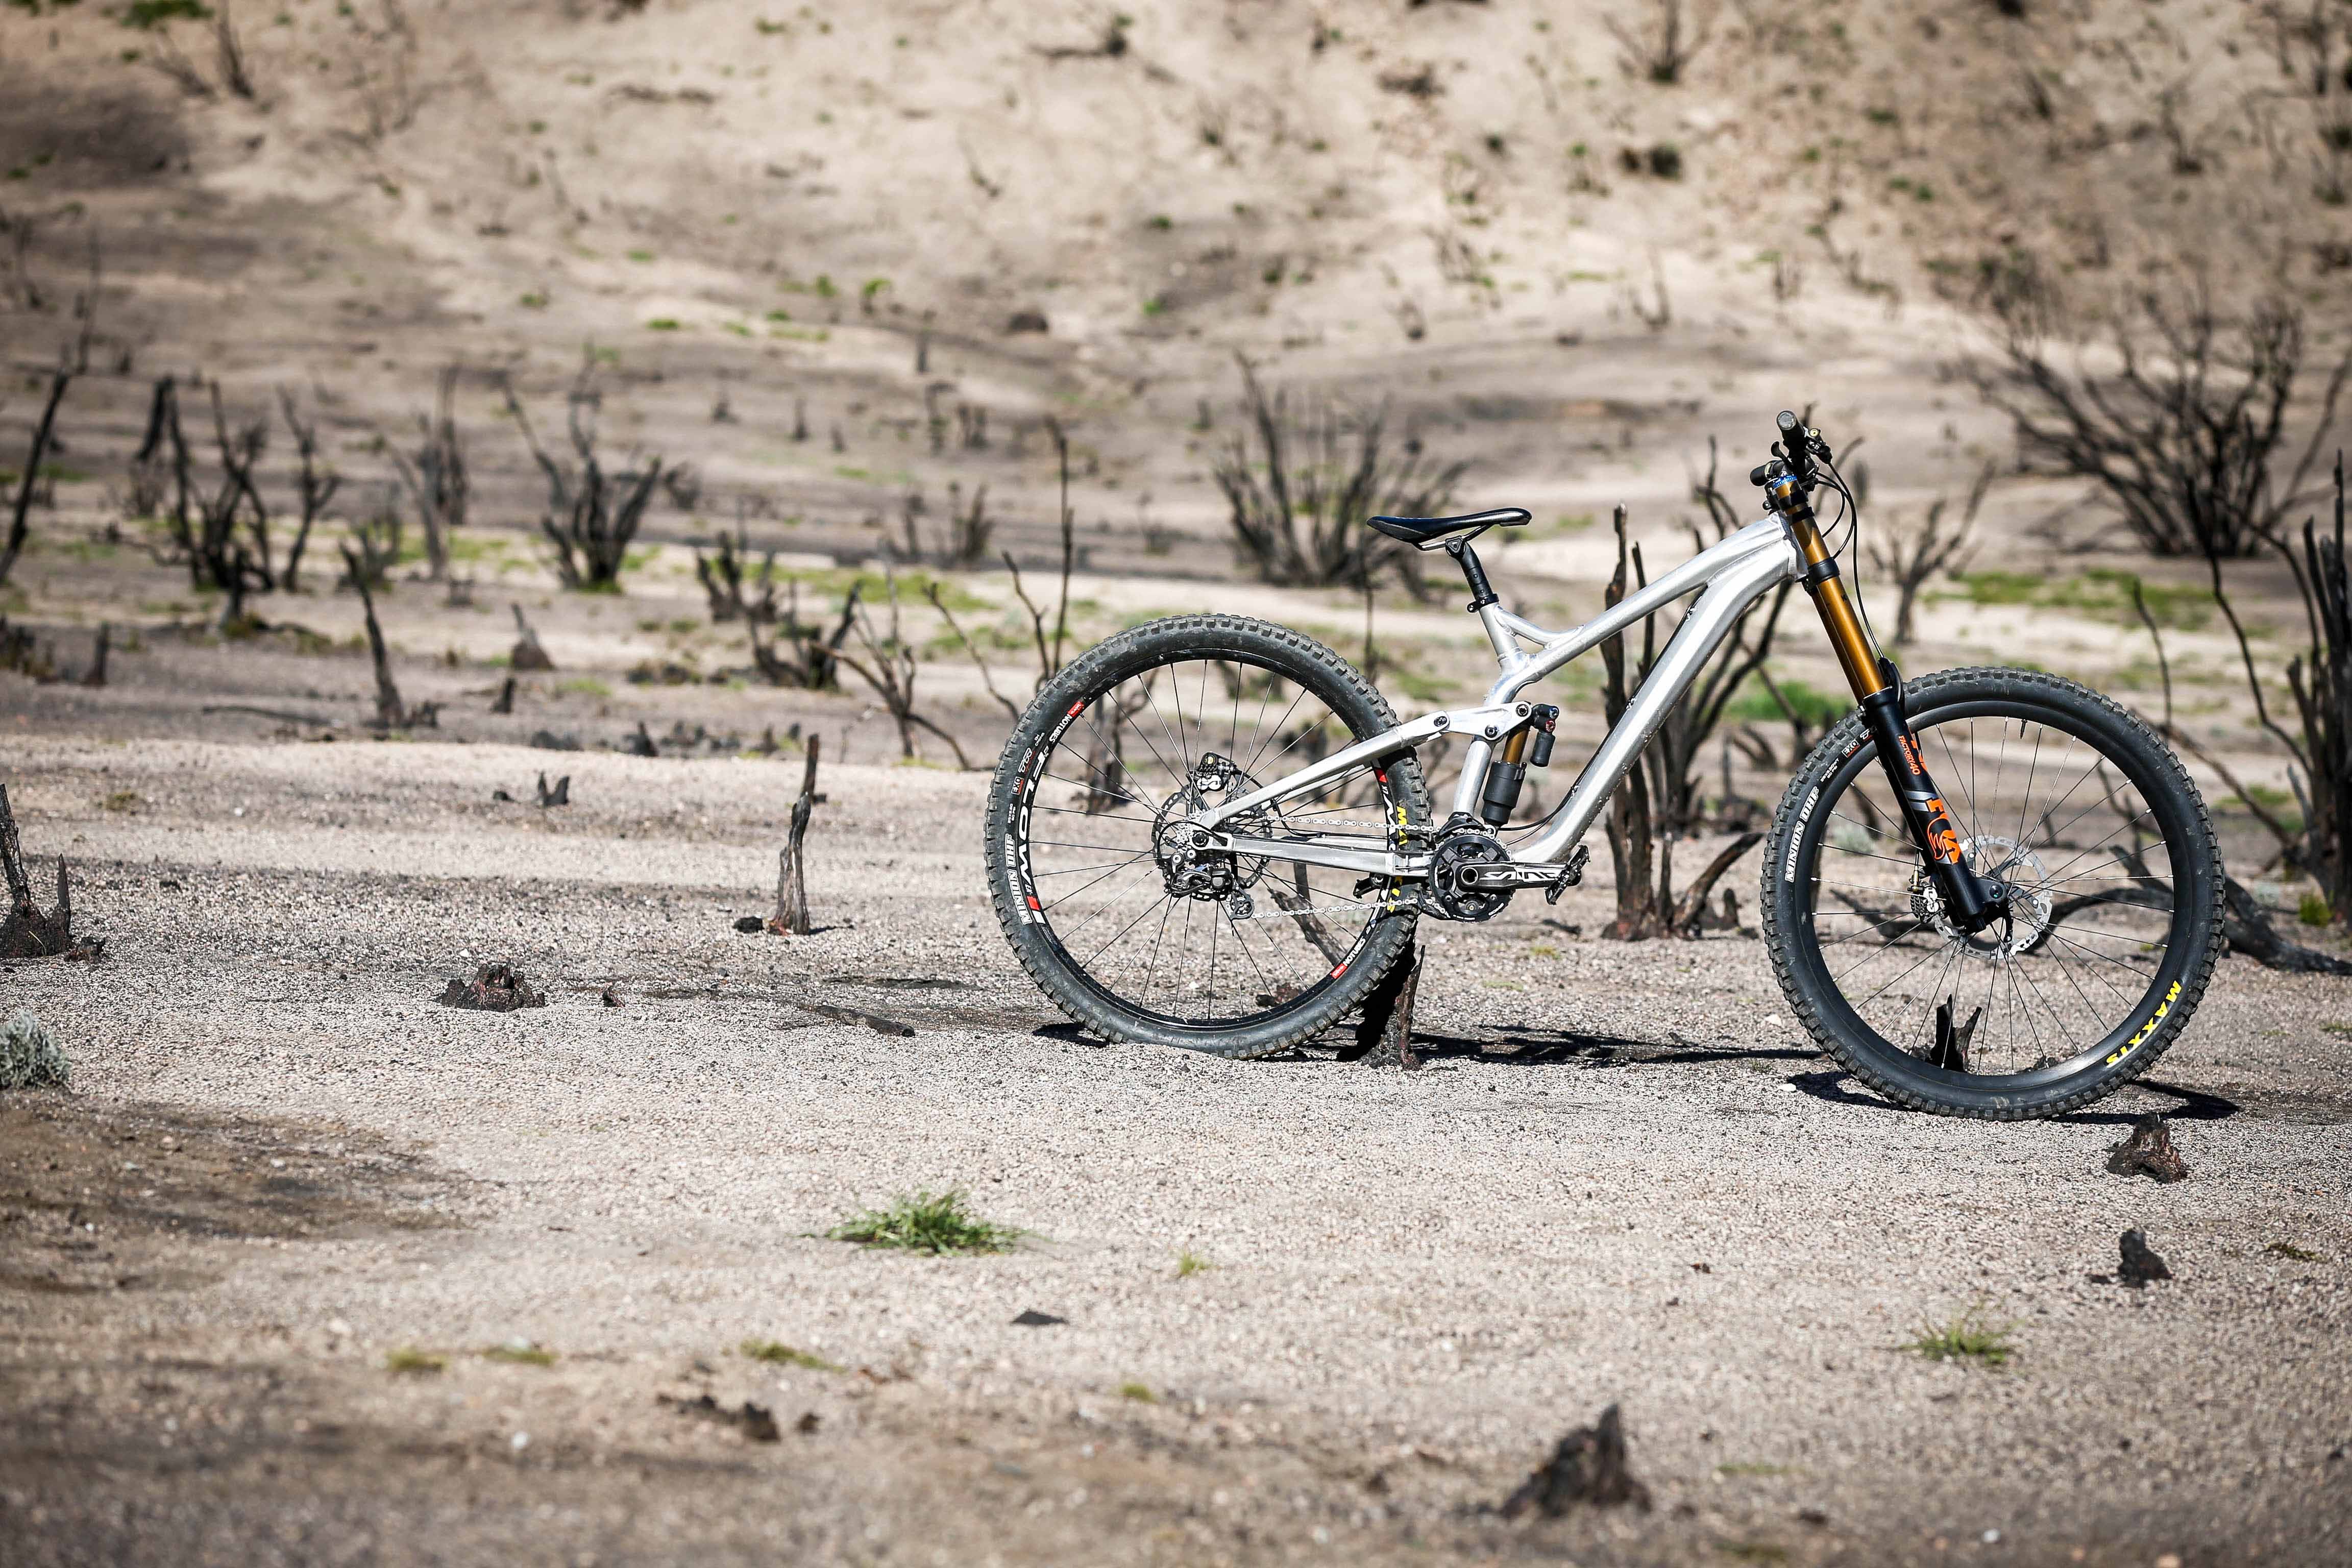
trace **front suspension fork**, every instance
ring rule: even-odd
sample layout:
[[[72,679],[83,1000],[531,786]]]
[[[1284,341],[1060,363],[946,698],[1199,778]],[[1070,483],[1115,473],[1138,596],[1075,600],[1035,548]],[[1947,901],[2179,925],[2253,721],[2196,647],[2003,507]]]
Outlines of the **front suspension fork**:
[[[1947,915],[1957,928],[1973,935],[2002,914],[2006,899],[2000,885],[1982,878],[1969,866],[1948,807],[1926,765],[1903,703],[1899,679],[1892,663],[1876,656],[1840,579],[1837,564],[1821,539],[1816,520],[1801,489],[1784,480],[1769,487],[1807,563],[1802,579],[1843,668],[1913,843],[1919,849]]]

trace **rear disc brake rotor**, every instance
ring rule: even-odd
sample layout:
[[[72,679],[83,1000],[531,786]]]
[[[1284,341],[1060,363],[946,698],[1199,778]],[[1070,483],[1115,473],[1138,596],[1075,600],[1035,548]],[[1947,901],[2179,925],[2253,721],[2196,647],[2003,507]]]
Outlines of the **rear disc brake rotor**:
[[[1204,847],[1196,841],[1207,836],[1189,820],[1194,813],[1221,806],[1255,792],[1259,784],[1231,761],[1214,753],[1204,753],[1190,773],[1183,786],[1172,792],[1155,816],[1154,852],[1169,896],[1216,901],[1247,898],[1245,890],[1260,879],[1268,862],[1265,857],[1236,856]],[[1227,820],[1221,828],[1247,837],[1269,837],[1277,818],[1262,806]]]

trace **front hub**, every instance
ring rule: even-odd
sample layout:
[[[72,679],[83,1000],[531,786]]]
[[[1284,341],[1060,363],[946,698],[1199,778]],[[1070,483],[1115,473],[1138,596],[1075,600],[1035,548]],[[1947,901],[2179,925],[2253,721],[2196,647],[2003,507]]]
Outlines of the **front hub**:
[[[1966,931],[1951,917],[1934,882],[1924,872],[1915,877],[1911,900],[1915,917],[1957,947],[1964,955],[1987,963],[2001,962],[2033,950],[2047,935],[2052,922],[2053,900],[2047,889],[2047,874],[2034,851],[2011,838],[1982,835],[1961,845],[1965,861],[1995,896],[1996,913],[1988,924],[1975,931]]]

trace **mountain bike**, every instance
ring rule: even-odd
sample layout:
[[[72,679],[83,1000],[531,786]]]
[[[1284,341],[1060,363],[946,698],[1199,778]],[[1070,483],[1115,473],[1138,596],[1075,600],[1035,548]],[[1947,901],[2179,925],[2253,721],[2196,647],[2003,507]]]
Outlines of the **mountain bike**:
[[[1520,892],[1557,899],[1583,875],[1586,833],[1642,750],[1743,615],[1765,595],[1793,580],[1810,595],[1856,702],[1796,771],[1765,839],[1759,926],[1780,983],[1804,1029],[1852,1075],[1899,1105],[1994,1121],[2053,1115],[2088,1103],[2146,1070],[2179,1037],[2204,992],[2218,953],[2221,877],[2207,810],[2187,770],[2144,722],[2102,694],[2050,674],[2010,667],[1954,669],[1906,681],[1877,648],[1838,563],[1855,550],[1861,513],[1821,434],[1783,411],[1770,458],[1749,476],[1764,492],[1764,515],[1570,631],[1550,632],[1502,606],[1472,542],[1530,519],[1511,507],[1438,519],[1373,517],[1370,529],[1457,564],[1501,670],[1482,703],[1399,721],[1377,689],[1339,654],[1297,631],[1238,615],[1192,615],[1150,621],[1098,644],[1046,683],[1011,736],[992,780],[984,830],[988,872],[998,919],[1025,969],[1073,1021],[1107,1037],[1256,1058],[1301,1044],[1341,1020],[1409,951],[1418,921],[1491,921]],[[1522,693],[1647,616],[1696,594],[1671,639],[1556,808],[1535,823],[1512,823],[1527,774],[1551,764],[1559,710]],[[1445,816],[1435,816],[1418,752],[1444,737],[1462,743],[1461,771]],[[1832,550],[1811,499],[1836,493],[1845,540]]]

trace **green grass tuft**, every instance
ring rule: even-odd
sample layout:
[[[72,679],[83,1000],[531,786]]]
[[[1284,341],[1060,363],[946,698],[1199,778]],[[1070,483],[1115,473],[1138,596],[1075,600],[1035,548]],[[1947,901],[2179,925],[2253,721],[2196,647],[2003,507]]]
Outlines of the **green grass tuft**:
[[[401,1347],[389,1352],[385,1358],[385,1367],[389,1372],[398,1374],[424,1375],[438,1373],[446,1370],[447,1360],[446,1356],[411,1347]]]
[[[174,20],[204,20],[211,18],[213,12],[199,0],[134,0],[119,15],[119,20],[126,26],[142,30],[152,30],[162,27]]]
[[[1121,1397],[1128,1400],[1140,1403],[1152,1404],[1158,1403],[1159,1396],[1147,1384],[1138,1382],[1129,1382],[1122,1384],[1118,1391]]]
[[[1176,1278],[1184,1279],[1213,1270],[1217,1266],[1205,1258],[1188,1249],[1179,1252],[1176,1268]]]
[[[935,1194],[926,1190],[898,1197],[888,1207],[861,1212],[824,1233],[826,1237],[866,1246],[926,1252],[935,1256],[951,1253],[989,1253],[1009,1251],[1024,1233],[1014,1227],[998,1226],[971,1215],[960,1189]]]
[[[558,1359],[554,1352],[537,1346],[527,1341],[518,1339],[484,1350],[480,1353],[484,1359],[514,1364],[522,1364],[541,1367],[551,1367]]]
[[[28,1010],[19,1010],[0,1027],[0,1089],[62,1086],[68,1082],[69,1069],[65,1052],[51,1031]]]
[[[2303,894],[2298,906],[2298,919],[2302,924],[2315,927],[2325,926],[2333,921],[2333,912],[2326,898],[2315,892]]]
[[[2168,629],[2195,630],[2206,624],[2216,605],[2210,589],[2194,584],[2170,584],[2137,579],[2137,574],[2111,567],[2093,567],[2074,577],[2003,570],[1982,570],[1958,574],[1962,595],[1979,607],[2021,606],[2070,611],[2089,618],[2136,628],[2141,624],[2130,591],[2137,580],[2151,617]]]
[[[2002,1367],[2015,1352],[2008,1336],[2010,1325],[1994,1326],[1982,1322],[1972,1310],[1941,1327],[1925,1326],[1919,1338],[1901,1347],[1933,1361],[1972,1361],[1989,1367]]]
[[[1852,707],[1852,702],[1814,688],[1799,679],[1778,679],[1775,683],[1799,717],[1813,729],[1825,729],[1841,720]],[[1725,719],[1736,722],[1769,724],[1786,721],[1783,710],[1762,682],[1752,679],[1745,684],[1725,710]]]
[[[838,1373],[845,1369],[840,1365],[777,1341],[746,1339],[740,1347],[740,1353],[749,1359],[775,1364],[793,1365],[823,1372]]]
[[[2322,1255],[2289,1242],[2281,1241],[2269,1244],[2263,1250],[2267,1254],[2300,1262],[2324,1262],[2327,1259]]]

